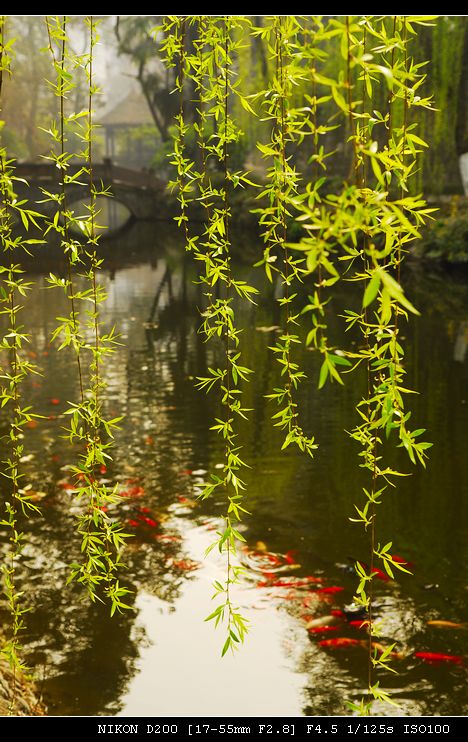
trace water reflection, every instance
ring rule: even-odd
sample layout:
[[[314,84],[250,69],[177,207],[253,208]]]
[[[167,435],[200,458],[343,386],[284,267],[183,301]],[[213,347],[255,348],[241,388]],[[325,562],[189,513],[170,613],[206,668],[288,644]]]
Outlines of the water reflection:
[[[302,386],[300,402],[306,433],[316,435],[320,447],[313,462],[290,449],[280,455],[281,435],[271,424],[273,409],[263,396],[276,384],[278,365],[267,348],[278,329],[278,309],[263,286],[258,305],[239,307],[246,365],[256,369],[255,379],[246,387],[246,406],[254,409],[239,436],[251,469],[247,474],[249,511],[243,527],[248,549],[240,555],[249,572],[236,597],[252,618],[252,635],[238,657],[219,660],[222,636],[202,620],[211,611],[211,582],[224,568],[215,558],[202,559],[223,508],[217,500],[198,503],[199,482],[222,461],[222,445],[208,430],[218,402],[194,390],[193,380],[217,360],[217,348],[205,344],[197,331],[203,298],[176,232],[160,230],[158,247],[139,224],[138,232],[102,247],[107,268],[101,275],[109,297],[103,316],[104,328],[118,327],[124,345],[105,367],[107,415],[125,415],[114,449],[114,462],[100,475],[110,483],[119,482],[123,501],[114,510],[134,536],[126,557],[125,583],[134,590],[134,611],[110,620],[103,608],[86,604],[77,588],[66,587],[67,566],[79,546],[73,534],[74,516],[68,469],[75,455],[60,436],[64,410],[77,393],[73,358],[48,344],[57,317],[68,311],[63,295],[47,290],[39,275],[27,309],[32,338],[28,353],[45,369],[43,377],[26,382],[33,406],[45,418],[27,431],[23,469],[45,517],[24,524],[29,536],[20,569],[33,607],[27,623],[30,660],[43,678],[43,691],[52,714],[214,715],[221,713],[284,715],[344,713],[344,700],[358,698],[366,684],[365,635],[353,622],[350,610],[355,582],[351,563],[367,552],[361,532],[348,521],[363,475],[357,468],[355,445],[342,433],[356,421],[352,408],[363,392],[363,379],[349,377],[344,388],[316,392],[317,358],[306,350],[302,360],[310,381]],[[409,270],[405,280],[423,316],[406,328],[408,383],[423,392],[411,402],[416,417],[435,444],[428,469],[402,481],[397,492],[388,496],[379,513],[379,540],[395,540],[394,549],[414,564],[414,577],[400,575],[397,582],[376,580],[377,615],[384,621],[382,644],[396,642],[398,676],[377,674],[382,687],[391,688],[402,714],[466,714],[465,667],[448,663],[428,666],[413,656],[416,650],[465,655],[468,631],[428,628],[428,619],[447,619],[461,623],[466,617],[466,583],[462,565],[467,555],[467,363],[463,342],[468,290],[465,280]],[[331,333],[339,338],[346,297],[338,292],[332,304]],[[246,281],[261,281],[248,265],[240,265]],[[351,640],[343,646],[319,643],[334,637]],[[60,273],[61,261],[51,255],[46,259]],[[332,630],[312,632],[325,619]],[[375,707],[375,713],[394,714],[394,709]]]

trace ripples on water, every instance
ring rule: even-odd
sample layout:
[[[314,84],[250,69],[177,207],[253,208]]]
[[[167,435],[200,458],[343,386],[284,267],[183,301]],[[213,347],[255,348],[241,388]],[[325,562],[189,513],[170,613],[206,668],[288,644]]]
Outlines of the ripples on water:
[[[361,380],[349,378],[344,389],[329,388],[317,394],[315,380],[302,385],[303,425],[321,444],[313,463],[293,450],[280,454],[281,439],[270,420],[273,409],[263,398],[277,379],[277,366],[267,348],[278,329],[278,310],[262,289],[258,306],[239,308],[245,363],[257,371],[246,391],[246,405],[254,409],[240,436],[249,465],[247,505],[252,512],[241,527],[248,547],[239,553],[248,573],[235,595],[253,624],[245,646],[235,657],[219,658],[223,634],[202,620],[211,610],[211,581],[223,575],[224,564],[213,554],[203,559],[223,509],[219,500],[200,503],[196,497],[206,472],[222,465],[222,449],[208,428],[217,410],[216,398],[194,390],[193,379],[217,358],[197,332],[202,298],[180,244],[168,238],[163,245],[138,252],[130,240],[109,253],[101,279],[110,295],[102,316],[105,327],[117,326],[123,344],[105,367],[107,415],[125,415],[114,448],[114,460],[101,477],[110,483],[120,482],[123,499],[114,512],[134,535],[126,557],[128,568],[123,580],[134,590],[134,611],[110,620],[105,609],[87,603],[76,586],[66,588],[67,566],[76,551],[73,496],[68,469],[74,455],[60,434],[68,401],[76,398],[77,386],[72,358],[48,344],[56,317],[68,310],[60,293],[46,291],[40,275],[28,305],[27,324],[32,336],[28,352],[43,368],[44,376],[25,383],[36,412],[46,417],[26,432],[24,471],[44,515],[25,524],[28,537],[19,569],[32,609],[24,639],[51,714],[220,715],[313,715],[345,713],[344,700],[359,698],[367,681],[363,630],[336,613],[350,607],[355,583],[352,560],[367,554],[360,530],[348,521],[362,478],[356,466],[356,450],[342,430],[354,424],[353,406],[362,393]],[[408,383],[422,392],[413,402],[414,416],[435,444],[427,470],[405,479],[378,512],[379,540],[393,540],[395,551],[414,563],[414,576],[398,575],[398,582],[376,580],[376,612],[384,622],[382,644],[396,642],[398,675],[376,673],[382,687],[390,689],[399,709],[375,706],[374,714],[439,715],[466,714],[465,666],[451,663],[427,664],[414,657],[415,650],[465,655],[468,631],[427,626],[428,619],[466,621],[467,481],[467,280],[410,270],[405,285],[423,314],[406,329]],[[338,334],[345,297],[339,294],[333,302],[332,330]],[[302,360],[310,379],[317,378],[316,356],[305,351]],[[323,619],[330,615],[330,630],[307,632],[306,624]],[[349,646],[328,648],[319,642],[336,637],[351,639]]]

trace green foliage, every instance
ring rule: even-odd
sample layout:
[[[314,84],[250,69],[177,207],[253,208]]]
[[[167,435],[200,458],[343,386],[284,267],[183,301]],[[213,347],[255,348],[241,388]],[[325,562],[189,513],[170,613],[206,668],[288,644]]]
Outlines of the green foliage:
[[[0,370],[0,405],[7,422],[6,431],[2,436],[2,476],[6,481],[5,496],[0,508],[0,525],[7,530],[8,548],[1,567],[2,589],[11,618],[9,634],[0,651],[8,660],[13,671],[14,684],[10,709],[13,715],[16,711],[16,670],[26,669],[21,656],[21,643],[20,634],[25,627],[24,616],[29,609],[25,604],[23,592],[17,586],[17,568],[26,536],[21,527],[22,517],[38,513],[38,509],[30,500],[21,469],[21,459],[25,450],[24,431],[28,423],[37,416],[23,397],[23,384],[29,375],[38,373],[37,367],[26,358],[26,348],[30,338],[24,325],[25,315],[23,304],[32,287],[32,283],[24,280],[22,267],[17,262],[22,251],[28,252],[28,246],[40,240],[19,236],[14,228],[16,220],[20,220],[26,232],[31,225],[37,226],[38,213],[28,208],[26,202],[18,199],[14,190],[16,181],[13,161],[9,159],[4,144],[0,140],[0,237],[2,250],[6,255],[8,265],[0,267],[0,314],[6,319],[6,327],[0,340],[1,361]],[[0,107],[3,76],[9,72],[13,40],[5,37],[5,16],[0,16]]]
[[[431,211],[420,196],[411,194],[410,184],[419,154],[428,145],[417,133],[413,112],[431,108],[431,100],[418,92],[425,79],[422,65],[410,56],[409,45],[418,25],[430,23],[432,17],[329,17],[264,16],[261,26],[252,27],[251,17],[204,17],[168,17],[164,26],[166,65],[176,69],[180,103],[172,162],[178,175],[172,184],[178,195],[181,210],[176,220],[185,232],[186,248],[203,267],[199,280],[207,287],[202,329],[206,339],[225,341],[225,361],[198,380],[198,387],[207,391],[218,388],[227,413],[211,426],[226,442],[224,477],[213,475],[202,496],[208,497],[221,488],[226,491],[229,504],[225,530],[218,532],[217,547],[228,549],[227,582],[216,586],[216,594],[226,598],[208,618],[217,624],[227,617],[228,631],[223,653],[236,642],[230,631],[236,624],[238,640],[243,638],[229,594],[233,568],[230,559],[240,534],[233,528],[230,513],[239,516],[242,483],[236,470],[242,465],[235,442],[234,412],[245,416],[237,381],[246,380],[251,370],[239,365],[239,331],[234,324],[232,289],[251,302],[253,289],[238,284],[232,274],[229,253],[229,189],[248,180],[243,172],[233,174],[228,166],[229,147],[242,136],[227,110],[238,104],[254,121],[261,120],[265,135],[256,145],[265,163],[266,181],[259,186],[257,215],[264,240],[263,256],[256,264],[264,269],[269,281],[276,283],[284,325],[272,350],[279,365],[281,383],[268,395],[280,408],[272,418],[285,433],[283,449],[293,443],[312,456],[318,445],[301,430],[295,392],[306,377],[293,358],[294,349],[302,340],[303,329],[307,346],[320,357],[317,385],[319,390],[331,381],[343,385],[347,373],[364,370],[368,391],[356,405],[358,422],[348,435],[360,445],[359,466],[368,471],[368,484],[351,520],[362,525],[369,536],[369,563],[356,561],[357,584],[355,602],[367,611],[369,683],[367,697],[351,708],[369,714],[374,700],[392,701],[373,679],[374,668],[391,669],[392,646],[376,650],[371,639],[382,631],[373,619],[373,585],[376,560],[393,580],[397,571],[409,571],[390,554],[391,541],[382,547],[377,543],[377,509],[394,479],[407,473],[385,464],[383,441],[393,439],[407,454],[412,464],[424,464],[430,443],[421,440],[424,429],[411,429],[404,399],[410,391],[405,384],[404,351],[400,338],[402,321],[417,313],[400,282],[400,263]],[[328,337],[327,322],[333,286],[339,281],[354,281],[362,286],[361,310],[347,309],[343,318],[348,329],[361,334],[358,350],[338,349]],[[266,75],[263,90],[240,94],[234,76],[232,56],[242,34],[263,44]],[[350,172],[339,185],[327,175],[336,153],[326,149],[327,137],[338,128],[346,137],[344,156]],[[184,115],[184,89],[189,78],[200,98],[197,122],[191,124]],[[189,207],[198,200],[207,212],[203,235],[190,235]],[[287,239],[288,222],[295,219],[301,230],[295,243]],[[224,169],[224,184],[214,186],[211,172]],[[305,283],[310,289],[306,304],[298,308]],[[189,25],[195,53],[189,52],[185,42]],[[198,156],[192,152],[194,132],[198,138]],[[212,291],[216,286],[224,286],[224,296]],[[306,180],[297,166],[305,161]]]
[[[376,563],[393,579],[407,568],[391,554],[392,542],[379,543],[378,507],[399,477],[408,473],[401,464],[387,463],[391,443],[407,454],[410,463],[424,465],[430,443],[423,441],[423,429],[411,427],[401,325],[418,312],[402,287],[400,265],[431,212],[413,186],[419,158],[427,146],[416,125],[419,114],[433,107],[421,91],[425,78],[423,62],[414,59],[410,47],[419,26],[431,23],[433,16],[265,16],[254,25],[254,16],[166,16],[158,26],[155,17],[131,17],[119,31],[122,48],[139,57],[142,85],[155,78],[146,91],[155,108],[155,121],[164,140],[174,128],[170,159],[174,174],[170,185],[180,202],[176,221],[184,234],[186,251],[194,258],[203,292],[200,332],[212,348],[213,363],[196,382],[198,389],[217,394],[217,414],[210,427],[224,450],[223,468],[206,479],[201,498],[217,496],[223,501],[222,524],[212,545],[226,561],[226,578],[213,584],[216,606],[206,620],[225,627],[222,655],[242,645],[250,625],[232,597],[243,573],[237,557],[237,545],[244,540],[239,523],[247,513],[244,454],[238,442],[239,426],[250,416],[242,395],[253,370],[245,365],[236,299],[254,303],[258,289],[235,276],[231,225],[233,196],[240,188],[257,188],[258,197],[255,209],[264,243],[257,265],[274,286],[281,316],[281,331],[270,349],[277,362],[277,381],[267,397],[277,403],[272,423],[284,431],[283,450],[293,444],[313,458],[317,447],[316,440],[301,428],[298,389],[308,382],[296,359],[296,349],[303,341],[316,359],[316,379],[309,389],[344,384],[348,373],[361,373],[367,390],[356,404],[357,422],[348,434],[358,444],[358,463],[367,478],[350,520],[364,529],[368,539],[368,553],[356,562],[356,604],[365,608],[368,634],[368,684],[366,698],[348,706],[359,713],[370,714],[374,700],[394,703],[374,679],[375,669],[390,669],[393,646],[382,647],[371,640],[383,631],[373,618]],[[75,358],[79,397],[67,408],[68,438],[80,451],[73,467],[81,554],[72,562],[69,580],[82,584],[92,601],[108,601],[111,614],[126,609],[127,590],[118,579],[127,533],[108,515],[107,506],[118,501],[117,490],[100,483],[99,470],[111,457],[112,439],[120,418],[107,419],[104,404],[105,386],[102,369],[118,342],[115,332],[102,327],[99,308],[107,296],[99,281],[97,197],[107,194],[94,182],[93,165],[95,79],[93,63],[97,32],[93,18],[87,18],[89,50],[79,56],[70,51],[67,17],[47,17],[48,57],[53,70],[48,83],[57,100],[59,114],[44,127],[52,148],[47,157],[61,177],[59,195],[43,189],[43,200],[55,208],[44,224],[44,237],[54,234],[59,240],[68,263],[66,277],[50,274],[49,287],[64,292],[70,309],[59,318],[51,339]],[[23,278],[15,255],[32,241],[13,235],[15,217],[26,229],[40,217],[14,196],[14,167],[2,144],[0,151],[0,235],[10,264],[1,270],[1,311],[8,323],[1,346],[7,362],[2,370],[1,404],[9,418],[3,473],[10,487],[0,522],[9,529],[10,552],[3,568],[4,590],[12,617],[12,638],[4,652],[17,664],[24,609],[16,584],[15,567],[23,539],[18,515],[35,509],[21,483],[22,430],[34,414],[20,394],[25,375],[37,371],[22,353],[29,336],[22,322],[22,303],[31,287]],[[354,281],[361,289],[361,303],[345,309],[342,321],[358,341],[348,349],[335,346],[328,325],[336,283]],[[258,179],[240,165],[248,131],[255,139],[264,177]],[[77,216],[70,207],[72,190],[84,182],[90,186],[86,216]],[[87,107],[69,110],[77,75],[86,76]],[[259,90],[254,82],[240,86],[250,52],[262,83]],[[0,83],[9,68],[10,41],[1,45]],[[205,214],[202,227],[192,231],[191,210]],[[167,70],[166,87],[161,87],[162,72],[153,56],[161,55]],[[287,229],[293,222],[296,240]]]
[[[81,541],[82,560],[72,562],[69,582],[75,580],[84,586],[92,601],[109,601],[111,614],[129,607],[123,600],[129,591],[120,586],[117,574],[122,565],[122,555],[128,534],[124,533],[121,524],[112,520],[107,511],[108,506],[118,501],[117,486],[110,488],[99,481],[99,469],[110,460],[113,435],[120,418],[106,419],[102,402],[105,386],[101,371],[102,364],[113,352],[118,341],[114,331],[103,332],[99,316],[99,307],[106,299],[105,289],[98,283],[97,274],[102,262],[97,255],[98,235],[96,198],[108,194],[96,186],[93,176],[94,98],[97,92],[93,74],[93,53],[97,38],[96,22],[91,17],[86,19],[89,42],[89,51],[79,57],[68,52],[67,17],[47,18],[50,52],[56,76],[56,80],[49,83],[59,101],[59,120],[51,122],[49,132],[53,145],[49,158],[58,168],[61,178],[61,191],[58,197],[44,191],[44,199],[56,203],[55,215],[47,222],[46,233],[53,231],[58,235],[68,262],[68,273],[65,279],[50,273],[49,287],[63,290],[69,302],[70,310],[69,316],[57,318],[58,324],[51,337],[60,342],[59,349],[71,348],[75,356],[81,398],[65,412],[69,419],[68,435],[70,444],[77,444],[82,452],[77,464],[72,467],[75,478],[76,501],[79,507],[77,531]],[[83,112],[65,114],[65,101],[74,87],[73,70],[78,67],[84,70],[88,84],[88,106]],[[84,180],[89,182],[89,201],[86,216],[76,217],[69,207],[69,190]],[[75,156],[65,148],[70,131],[82,142],[82,151]],[[76,158],[81,164],[76,174],[69,175],[69,167]],[[77,290],[76,270],[83,281],[85,288]],[[81,240],[74,238],[73,233],[83,235]]]
[[[166,19],[162,30],[164,37],[163,49],[167,66],[176,68],[176,82],[180,103],[171,162],[177,172],[177,179],[170,184],[177,193],[181,211],[175,219],[184,231],[187,249],[200,266],[199,281],[204,286],[205,306],[201,312],[202,320],[200,331],[206,340],[217,344],[222,354],[222,368],[209,368],[209,376],[198,378],[197,386],[208,391],[217,388],[222,412],[211,427],[224,441],[224,464],[222,476],[213,473],[203,488],[202,499],[224,492],[226,498],[225,525],[214,544],[226,558],[226,578],[224,583],[215,583],[214,597],[222,601],[207,620],[226,623],[226,637],[222,651],[235,650],[244,640],[249,622],[232,602],[232,588],[239,580],[243,570],[236,562],[236,542],[244,540],[235,525],[247,511],[242,503],[245,484],[240,475],[241,469],[246,466],[236,442],[238,418],[246,419],[249,411],[242,404],[242,383],[246,382],[252,371],[243,364],[240,339],[233,307],[234,294],[252,303],[258,290],[233,276],[231,254],[230,221],[231,216],[230,197],[233,189],[251,183],[244,172],[232,170],[231,153],[242,135],[230,111],[232,98],[237,95],[237,82],[234,69],[234,58],[241,46],[236,34],[251,23],[245,17],[196,17],[184,18],[171,16]],[[188,82],[194,89],[199,101],[196,123],[191,127],[186,118],[184,91]],[[201,234],[190,235],[188,209],[197,201],[206,215]],[[187,47],[187,41],[195,26],[198,34],[191,52]],[[221,184],[215,174],[222,173]],[[195,133],[196,152],[193,151]]]

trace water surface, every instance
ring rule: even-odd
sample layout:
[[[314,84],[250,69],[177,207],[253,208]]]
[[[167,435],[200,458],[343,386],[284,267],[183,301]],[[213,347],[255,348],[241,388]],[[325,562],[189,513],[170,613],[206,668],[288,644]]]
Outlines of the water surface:
[[[116,512],[135,536],[126,556],[128,569],[122,579],[133,591],[133,610],[110,619],[105,608],[87,603],[78,587],[66,587],[67,567],[80,547],[73,533],[76,512],[68,469],[76,454],[61,436],[67,404],[77,398],[77,379],[72,356],[49,344],[56,317],[68,311],[63,295],[45,288],[45,279],[36,269],[25,320],[32,336],[28,354],[42,366],[44,375],[26,383],[35,410],[45,418],[27,432],[23,464],[26,479],[41,496],[42,518],[33,518],[23,526],[28,536],[19,570],[30,605],[25,643],[51,714],[60,715],[332,715],[346,713],[345,700],[358,699],[368,679],[365,652],[361,645],[326,650],[318,641],[335,635],[363,639],[364,633],[344,620],[333,634],[308,634],[305,622],[350,607],[356,582],[351,563],[369,553],[362,531],[349,521],[364,478],[358,467],[357,447],[344,432],[357,421],[353,407],[363,394],[363,378],[348,377],[344,386],[317,391],[318,359],[303,349],[299,356],[309,378],[300,389],[301,422],[308,434],[314,434],[320,446],[313,461],[293,449],[281,452],[282,437],[270,420],[275,408],[264,397],[278,381],[278,366],[269,350],[280,318],[273,298],[247,260],[236,269],[261,288],[258,305],[238,307],[245,364],[257,372],[245,391],[246,406],[253,408],[239,438],[248,465],[246,505],[251,513],[241,525],[247,548],[239,554],[248,571],[235,596],[253,626],[244,646],[234,657],[219,658],[224,635],[202,619],[213,609],[211,582],[224,575],[224,565],[213,551],[205,560],[204,553],[221,521],[223,502],[217,498],[202,503],[196,498],[206,473],[222,465],[222,447],[209,428],[219,409],[215,394],[208,397],[194,389],[194,379],[217,361],[217,350],[205,344],[197,331],[203,298],[191,263],[176,232],[158,227],[157,234],[141,231],[102,245],[106,260],[100,277],[109,297],[101,315],[105,327],[117,326],[123,343],[105,367],[107,415],[125,415],[115,441],[114,460],[103,477],[111,483],[119,482],[125,495]],[[420,650],[465,656],[468,633],[465,628],[446,630],[426,625],[432,619],[466,622],[468,363],[468,284],[466,277],[433,272],[414,264],[404,272],[407,292],[422,312],[404,329],[408,385],[421,393],[410,400],[416,427],[426,427],[434,447],[426,470],[416,470],[402,457],[398,462],[413,474],[388,493],[378,512],[378,539],[394,541],[394,551],[413,563],[414,576],[398,575],[397,581],[376,581],[376,611],[384,623],[383,644],[395,642],[402,658],[394,662],[398,675],[377,674],[382,687],[390,689],[399,709],[375,705],[373,713],[415,715],[466,715],[466,666],[452,663],[426,664],[413,655]],[[297,567],[289,565],[279,576],[316,577],[322,586],[343,588],[335,593],[316,593],[319,583],[300,588],[265,585],[266,552],[283,556],[292,550]],[[340,289],[332,303],[330,323],[337,345],[348,342],[340,317],[348,301],[355,302],[352,285]],[[43,271],[64,269],[57,257],[44,255]]]

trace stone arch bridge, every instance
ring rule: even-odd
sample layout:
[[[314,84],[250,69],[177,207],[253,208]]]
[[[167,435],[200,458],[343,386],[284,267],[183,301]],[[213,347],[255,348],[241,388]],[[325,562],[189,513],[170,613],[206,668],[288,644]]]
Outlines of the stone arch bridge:
[[[104,162],[93,164],[93,181],[98,189],[102,187],[109,190],[113,197],[127,207],[132,218],[138,220],[165,220],[171,218],[169,202],[165,189],[165,183],[148,171],[138,171],[116,166],[106,159]],[[56,209],[55,201],[43,201],[44,195],[41,188],[51,193],[61,193],[61,173],[54,163],[24,163],[16,163],[14,175],[21,180],[15,183],[15,191],[19,198],[26,198],[30,204],[38,203],[37,210],[47,216],[52,216]],[[82,172],[77,181],[65,185],[68,204],[89,199],[89,175]],[[75,175],[83,165],[76,164],[69,167],[67,173],[71,176]]]

